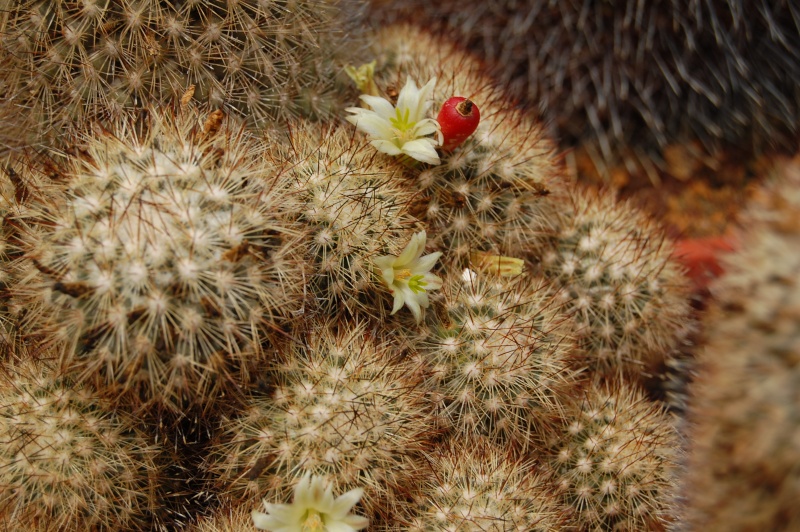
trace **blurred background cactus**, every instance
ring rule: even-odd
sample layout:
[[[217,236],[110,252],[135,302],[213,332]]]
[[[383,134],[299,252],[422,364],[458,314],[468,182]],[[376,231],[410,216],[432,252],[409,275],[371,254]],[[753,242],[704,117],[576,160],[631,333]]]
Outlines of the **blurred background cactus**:
[[[798,163],[784,163],[782,180],[755,193],[738,253],[713,294],[707,325],[682,263],[692,266],[685,241],[676,244],[652,211],[611,189],[587,190],[574,182],[565,162],[582,156],[559,151],[546,126],[517,99],[543,106],[562,142],[580,142],[601,163],[662,148],[674,170],[704,159],[703,150],[724,143],[793,145],[798,93],[777,72],[797,77],[797,7],[785,2],[627,2],[623,10],[601,3],[539,1],[434,5],[371,3],[379,25],[368,30],[360,0],[198,2],[26,0],[0,3],[0,146],[0,528],[239,531],[254,528],[250,511],[285,512],[307,525],[322,523],[314,492],[297,496],[298,481],[307,474],[324,475],[337,496],[355,489],[339,510],[370,519],[369,530],[648,530],[794,526],[796,417],[791,367],[796,334]],[[387,155],[415,134],[406,110],[419,125],[453,96],[469,98],[481,113],[476,132],[456,147],[437,148],[437,131],[421,135],[431,158]],[[693,343],[708,340],[692,383]],[[487,44],[483,62],[458,44]],[[658,397],[688,387],[690,393],[667,405]],[[673,139],[702,140],[672,150]],[[436,13],[453,17],[426,25]]]
[[[682,530],[792,530],[800,527],[800,510],[796,505],[800,492],[800,450],[797,444],[800,434],[800,404],[798,363],[800,353],[800,162],[796,156],[773,173],[768,184],[759,191],[744,215],[744,224],[736,251],[722,259],[728,273],[710,287],[717,301],[709,311],[706,330],[707,344],[698,354],[697,375],[689,389],[688,436],[688,453],[682,472]]]
[[[744,149],[775,146],[794,150],[800,101],[796,80],[800,78],[800,8],[795,2],[783,0],[656,1],[586,2],[579,0],[509,0],[497,2],[419,1],[371,0],[370,17],[379,25],[406,21],[444,35],[476,52],[484,61],[486,71],[516,99],[531,107],[540,108],[554,135],[566,147],[579,143],[592,153],[597,162],[613,166],[622,157],[634,162],[642,155],[655,152],[680,139],[697,138],[711,147],[728,142]]]

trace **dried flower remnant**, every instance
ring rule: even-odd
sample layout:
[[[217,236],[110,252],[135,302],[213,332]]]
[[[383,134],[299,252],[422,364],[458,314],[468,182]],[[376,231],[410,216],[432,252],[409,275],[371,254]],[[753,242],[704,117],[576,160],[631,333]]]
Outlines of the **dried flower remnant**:
[[[356,85],[359,91],[366,95],[377,96],[379,93],[376,85],[374,81],[374,74],[376,63],[375,59],[372,62],[363,64],[358,67],[351,65],[347,65],[344,70],[347,75],[351,78]]]
[[[524,267],[524,262],[522,259],[506,256],[496,255],[489,253],[477,251],[470,254],[470,265],[477,270],[495,274],[504,277],[516,276],[522,274]]]

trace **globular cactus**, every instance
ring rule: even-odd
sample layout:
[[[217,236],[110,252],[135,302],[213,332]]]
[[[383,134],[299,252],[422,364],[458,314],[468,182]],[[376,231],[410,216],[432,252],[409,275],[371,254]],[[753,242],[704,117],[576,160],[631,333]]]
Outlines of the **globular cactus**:
[[[615,164],[621,156],[635,164],[643,154],[691,135],[713,146],[721,141],[765,147],[775,144],[792,149],[797,131],[796,117],[800,111],[800,95],[793,80],[800,78],[800,9],[795,2],[780,0],[714,0],[642,1],[522,0],[471,3],[467,6],[456,0],[434,2],[416,1],[372,0],[370,17],[379,25],[408,21],[448,37],[478,54],[485,62],[485,70],[514,97],[543,110],[546,119],[565,146],[579,143],[587,147],[601,164]]]
[[[199,117],[190,109],[175,112],[166,108],[153,110],[145,127],[123,120],[113,132],[87,134],[81,151],[65,160],[56,178],[28,201],[39,214],[28,212],[11,221],[20,228],[18,274],[13,293],[19,304],[28,307],[23,330],[61,352],[62,365],[80,378],[139,406],[161,405],[173,409],[210,404],[223,393],[233,393],[249,380],[249,370],[266,359],[262,344],[280,333],[280,329],[303,304],[302,262],[295,257],[295,233],[287,214],[293,208],[279,170],[266,160],[267,145],[253,140],[239,128],[227,123],[219,111]],[[31,171],[18,181],[45,179]]]
[[[741,215],[742,229],[736,251],[721,257],[727,273],[710,286],[714,299],[705,320],[707,344],[698,352],[694,378],[689,387],[687,432],[689,443],[680,486],[682,530],[793,530],[800,527],[800,472],[797,467],[800,462],[800,371],[797,363],[800,358],[800,209],[800,157],[795,157],[763,187],[758,190],[753,201]]]
[[[105,116],[118,117],[121,111],[165,102],[183,94],[188,87],[195,86],[195,99],[243,117],[253,126],[270,126],[296,115],[330,117],[340,106],[335,85],[341,66],[361,50],[359,23],[363,9],[359,0],[304,1],[266,0],[187,2],[116,0],[24,0],[7,6],[0,15],[0,47],[6,51],[4,105],[35,115],[41,129],[59,132],[77,122]]]
[[[553,247],[543,255],[541,265],[546,276],[558,280],[577,323],[577,335],[593,369],[608,374],[625,373],[636,374],[658,365],[670,351],[676,348],[692,328],[688,283],[678,262],[672,258],[672,243],[654,221],[625,202],[617,203],[613,195],[575,190],[571,203],[559,212],[559,231],[553,240]]]
[[[430,472],[412,508],[413,518],[404,530],[426,532],[465,532],[475,530],[492,530],[541,532],[559,529],[564,514],[544,475],[539,475],[535,463],[514,456],[502,447],[493,445],[484,440],[459,436],[448,440],[426,454],[427,468]]]
[[[384,317],[391,308],[388,289],[375,271],[374,259],[384,255],[398,255],[421,224],[409,212],[415,199],[413,190],[409,190],[401,169],[392,161],[379,156],[373,147],[361,140],[357,140],[349,128],[322,128],[312,123],[295,123],[281,157],[297,203],[297,221],[303,228],[303,242],[310,263],[309,290],[321,312],[331,317],[341,313],[367,315]]]
[[[577,402],[567,416],[568,426],[554,447],[550,461],[556,492],[571,515],[568,524],[580,530],[622,530],[629,531],[662,529],[672,516],[673,467],[678,457],[680,442],[672,421],[659,405],[649,402],[640,391],[625,384],[594,384],[586,389],[584,399]]]
[[[444,252],[446,261],[454,261],[462,268],[468,266],[469,252],[477,250],[516,256],[524,250],[532,253],[543,236],[552,233],[553,210],[567,188],[567,181],[556,159],[552,143],[546,139],[541,125],[526,114],[515,110],[506,93],[495,86],[492,79],[482,75],[479,63],[468,54],[424,31],[408,26],[390,26],[377,33],[373,48],[377,58],[375,81],[378,88],[389,93],[405,84],[407,77],[421,84],[435,77],[437,81],[433,93],[434,114],[451,95],[467,97],[480,108],[480,122],[476,132],[459,147],[442,153],[442,164],[417,169],[414,173],[420,197],[418,216],[427,222],[428,234],[434,246]]]
[[[563,404],[576,384],[576,370],[570,365],[576,348],[572,336],[572,323],[546,282],[523,275],[504,277],[482,271],[468,271],[451,274],[442,289],[443,311],[441,317],[429,319],[430,331],[420,346],[421,355],[433,365],[432,383],[444,417],[461,438],[479,434],[496,444],[530,450],[548,438],[560,423]]]
[[[335,493],[342,493],[360,487],[366,489],[362,501],[366,516],[390,517],[398,512],[396,505],[412,490],[421,467],[418,455],[431,442],[436,426],[422,383],[424,368],[414,357],[408,358],[392,334],[383,337],[363,324],[348,326],[344,323],[311,323],[305,336],[286,348],[280,357],[281,363],[272,370],[274,391],[271,395],[253,394],[240,416],[222,420],[207,465],[211,482],[224,500],[249,500],[256,505],[263,498],[270,502],[290,500],[292,487],[305,473],[324,475],[333,483]]]
[[[150,444],[135,419],[122,413],[113,413],[108,404],[95,398],[88,389],[58,375],[43,364],[27,362],[5,365],[0,376],[0,486],[0,528],[41,532],[46,530],[135,529],[146,526],[157,503],[155,497],[158,481],[156,460],[159,450],[157,446]]]

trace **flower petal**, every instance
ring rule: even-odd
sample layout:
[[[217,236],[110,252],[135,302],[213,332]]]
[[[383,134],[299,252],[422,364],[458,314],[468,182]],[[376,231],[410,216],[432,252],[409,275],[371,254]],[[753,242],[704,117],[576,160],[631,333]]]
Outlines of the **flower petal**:
[[[387,119],[395,116],[395,108],[389,101],[382,97],[363,94],[359,98],[370,106],[374,112],[378,114],[382,119]]]
[[[391,123],[371,112],[361,109],[355,108],[364,112],[355,114],[345,118],[355,125],[357,129],[365,133],[372,138],[378,138],[382,139],[389,138],[394,138],[395,133]]]
[[[404,249],[394,262],[394,268],[398,269],[406,267],[413,261],[419,258],[424,250],[426,239],[426,233],[424,230],[413,235]]]
[[[439,165],[441,162],[437,152],[434,147],[435,141],[432,139],[424,138],[410,141],[403,144],[402,152],[419,161],[434,165]]]
[[[394,282],[395,273],[394,268],[390,267],[385,269],[381,270],[381,276],[383,280],[387,286],[391,287]]]
[[[442,279],[435,275],[428,273],[423,276],[423,280],[426,284],[425,288],[426,292],[438,289],[442,287]]]
[[[382,270],[388,268],[392,268],[396,258],[395,256],[387,255],[382,255],[384,256],[379,256],[373,259],[373,264]]]
[[[415,294],[415,302],[422,308],[428,308],[430,305],[429,299],[427,291]]]
[[[419,101],[423,103],[423,107],[420,112],[419,119],[423,118],[425,114],[427,114],[428,109],[432,103],[432,95],[437,79],[436,77],[432,77],[419,91],[418,96]]]
[[[414,132],[416,137],[422,137],[434,133],[438,132],[442,129],[438,122],[432,119],[426,119],[421,121],[416,124]]]
[[[399,289],[394,289],[394,299],[393,308],[390,315],[393,315],[402,308],[405,302],[405,298],[403,292]]]
[[[253,521],[255,527],[260,530],[266,530],[270,531],[281,526],[285,526],[286,523],[282,521],[276,520],[273,516],[253,510],[251,514]]]
[[[418,121],[416,113],[418,112],[419,103],[418,96],[419,91],[413,79],[409,76],[407,79],[406,83],[398,95],[396,107],[400,112],[401,117],[405,112],[405,110],[409,110],[409,121],[414,122]]]
[[[369,519],[365,517],[354,515],[349,515],[342,519],[342,522],[346,524],[356,530],[360,530],[367,527],[369,524]]]
[[[405,303],[414,316],[416,323],[420,323],[422,316],[422,311],[419,304],[418,299],[421,296],[425,296],[424,297],[427,302],[427,297],[424,291],[419,294],[414,294],[406,285],[403,290],[408,292],[405,298]]]
[[[442,255],[442,252],[434,252],[421,257],[416,261],[415,266],[413,273],[415,274],[426,273],[430,271],[438,260]]]
[[[391,155],[398,155],[403,152],[403,151],[390,141],[381,139],[371,140],[371,144],[379,151],[386,154]]]
[[[353,506],[355,506],[364,494],[363,488],[357,488],[347,492],[336,498],[333,506],[330,512],[331,517],[337,519],[341,519],[345,517]]]

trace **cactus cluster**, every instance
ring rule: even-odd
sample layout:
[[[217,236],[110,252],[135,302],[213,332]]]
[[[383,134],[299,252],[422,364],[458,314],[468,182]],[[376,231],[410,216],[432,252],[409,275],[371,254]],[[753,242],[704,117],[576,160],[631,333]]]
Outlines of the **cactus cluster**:
[[[559,423],[563,409],[562,402],[577,380],[569,361],[576,351],[570,319],[546,286],[521,276],[508,278],[471,272],[465,276],[459,273],[448,279],[443,288],[446,313],[438,320],[430,320],[432,329],[421,349],[423,355],[433,366],[433,380],[439,393],[443,414],[459,436],[466,438],[478,434],[497,444],[530,447],[533,441],[545,441]]]
[[[574,407],[572,419],[563,438],[558,443],[549,464],[554,471],[559,495],[573,512],[575,522],[581,530],[645,530],[658,529],[671,515],[673,481],[671,470],[676,462],[677,435],[670,420],[659,406],[648,401],[641,392],[626,385],[602,385],[594,384],[586,389],[584,398]]]
[[[404,177],[397,167],[383,160],[369,144],[353,137],[352,131],[343,128],[321,129],[318,125],[308,122],[294,125],[290,145],[279,151],[286,176],[292,183],[294,199],[298,202],[296,213],[297,221],[304,229],[303,243],[311,269],[308,280],[309,290],[324,315],[371,313],[384,315],[383,294],[373,270],[373,260],[382,255],[397,255],[420,224],[410,211],[415,195],[404,184]]]
[[[274,391],[268,396],[253,396],[239,417],[221,420],[218,439],[213,444],[208,469],[221,492],[232,499],[259,496],[272,500],[286,500],[296,481],[306,473],[326,475],[333,480],[339,492],[362,486],[367,488],[363,504],[369,515],[395,516],[399,502],[414,483],[415,471],[421,467],[419,454],[433,439],[435,422],[422,385],[423,369],[414,358],[406,360],[395,338],[371,338],[375,333],[358,324],[345,327],[341,324],[314,323],[305,337],[280,354],[273,373]]]
[[[340,68],[360,48],[359,24],[362,3],[348,0],[199,2],[111,0],[25,0],[4,6],[0,13],[0,44],[5,62],[3,113],[31,115],[45,131],[57,132],[88,119],[120,115],[123,110],[138,109],[182,95],[190,87],[195,87],[195,99],[238,114],[256,127],[274,127],[286,118],[299,115],[329,117],[341,106]]]
[[[313,499],[344,500],[335,510],[355,526],[368,518],[370,530],[450,530],[657,529],[671,520],[671,465],[680,448],[670,419],[641,389],[640,373],[682,340],[690,318],[684,282],[661,228],[611,195],[591,196],[574,188],[541,124],[520,109],[467,52],[410,26],[387,27],[371,37],[373,62],[348,68],[370,105],[337,120],[296,118],[294,104],[259,112],[243,91],[262,81],[219,71],[244,52],[256,54],[244,71],[275,66],[272,90],[330,83],[321,72],[294,67],[309,48],[321,48],[311,61],[329,62],[325,45],[344,2],[25,1],[2,13],[2,50],[18,62],[2,75],[14,99],[40,98],[37,119],[81,133],[70,143],[30,146],[7,161],[0,176],[1,306],[8,344],[0,361],[4,373],[47,363],[48,378],[0,386],[5,427],[0,444],[0,487],[48,480],[16,469],[37,455],[57,459],[31,466],[59,475],[67,462],[75,472],[62,493],[50,487],[0,493],[0,523],[29,512],[35,529],[64,507],[63,527],[136,529],[153,526],[227,532],[290,517],[308,529],[326,524]],[[477,130],[461,143],[441,148],[432,113],[452,96],[468,98],[481,110]],[[95,85],[122,99],[104,123],[84,123],[109,102],[75,92],[78,76],[92,73],[103,73]],[[194,45],[210,68],[190,79],[194,94],[170,78]],[[120,457],[84,456],[99,420],[112,426],[105,445]],[[19,409],[54,394],[72,399],[48,402],[47,420]],[[99,473],[99,459],[119,467],[115,484]],[[142,92],[124,84],[145,64]],[[336,97],[358,104],[354,88],[337,90]],[[23,71],[35,77],[25,91],[14,85]],[[167,447],[157,465],[148,457],[160,446]],[[57,445],[75,442],[76,458]],[[397,143],[416,140],[425,139],[403,152]],[[97,481],[96,495],[77,492]],[[31,451],[17,448],[30,435]],[[143,110],[123,114],[130,103]]]
[[[423,487],[417,501],[421,508],[406,530],[421,532],[435,530],[521,530],[541,532],[557,529],[562,521],[561,510],[551,493],[547,491],[547,483],[536,471],[535,463],[528,461],[522,461],[498,447],[483,440],[459,436],[443,443],[427,455],[427,465],[431,473],[430,479]]]

